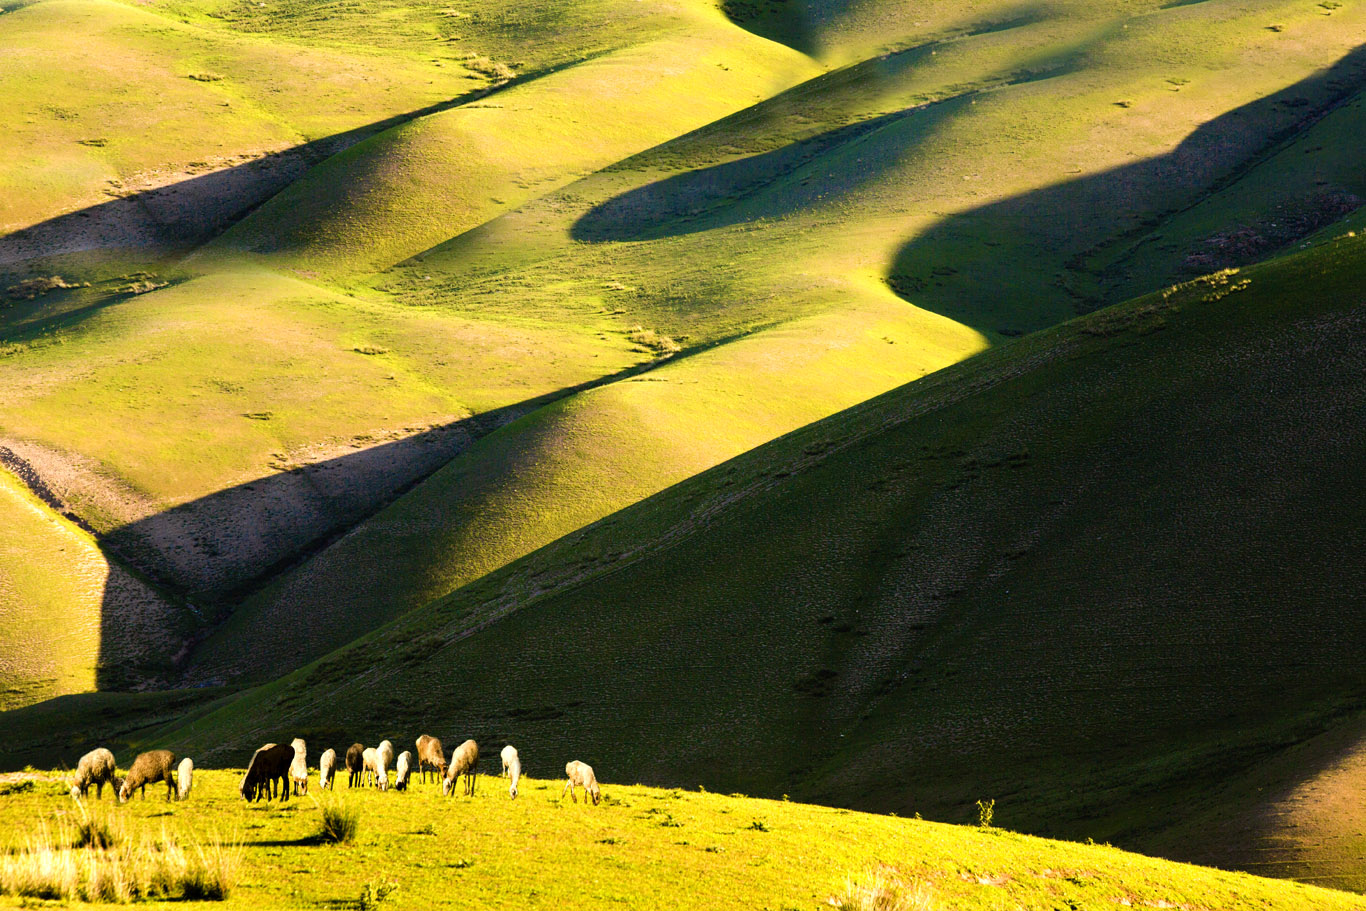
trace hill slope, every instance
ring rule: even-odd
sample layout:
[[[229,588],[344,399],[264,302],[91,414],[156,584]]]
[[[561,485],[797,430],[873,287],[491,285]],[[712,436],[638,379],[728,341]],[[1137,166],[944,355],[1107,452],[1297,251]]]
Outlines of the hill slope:
[[[984,346],[1167,283],[1184,268],[1200,238],[1235,233],[1262,178],[1239,182],[1277,154],[1285,160],[1330,143],[1342,163],[1322,204],[1307,199],[1313,170],[1272,161],[1288,209],[1329,217],[1352,205],[1351,138],[1359,126],[1363,11],[1283,0],[1250,6],[1072,0],[1036,9],[1005,2],[791,4],[159,0],[135,7],[106,0],[35,0],[0,16],[0,34],[22,50],[0,64],[22,90],[5,99],[23,124],[0,139],[8,161],[45,161],[43,169],[0,167],[8,195],[0,231],[0,437],[97,535],[114,562],[127,562],[199,622],[139,685],[260,679],[244,656],[273,643],[263,664],[292,668],[594,520],[774,437],[978,352]],[[133,607],[113,588],[102,607],[102,638],[122,637],[121,621]],[[73,31],[89,36],[89,52],[69,66],[51,50]],[[317,634],[271,636],[301,616],[325,618]],[[1265,237],[1257,255],[1296,239],[1323,219]],[[1173,238],[1132,246],[1173,218]],[[61,86],[62,104],[48,104],[46,86]]]
[[[291,729],[332,740],[357,731],[372,739],[413,726],[527,744],[538,752],[572,749],[618,757],[644,781],[692,783],[959,819],[978,796],[999,797],[999,818],[1025,829],[1141,842],[1267,757],[1363,707],[1359,678],[1362,502],[1353,481],[1362,468],[1366,376],[1362,274],[1366,243],[1347,237],[1265,266],[1195,281],[997,349],[763,447],[547,547],[282,680],[155,736],[213,761]],[[1230,806],[1255,804],[1256,792],[1233,787],[1221,797]]]

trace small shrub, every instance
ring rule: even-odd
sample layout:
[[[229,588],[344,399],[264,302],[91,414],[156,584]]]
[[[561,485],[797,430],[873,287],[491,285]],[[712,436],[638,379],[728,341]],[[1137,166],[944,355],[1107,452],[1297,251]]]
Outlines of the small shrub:
[[[76,848],[91,847],[101,849],[111,849],[123,841],[122,833],[113,826],[108,819],[92,812],[81,799],[77,799],[76,804],[82,817],[76,822],[70,846]]]
[[[669,336],[660,334],[653,330],[637,325],[627,330],[626,335],[631,342],[651,350],[662,356],[669,356],[679,352],[683,349],[678,342]]]
[[[478,54],[469,54],[462,61],[462,65],[469,70],[487,76],[496,84],[505,83],[515,78],[517,74],[510,66]]]
[[[144,279],[133,282],[119,289],[121,293],[126,293],[135,295],[139,295],[151,292],[168,286],[168,282],[158,282],[151,280]]]
[[[215,82],[223,80],[224,76],[220,74],[212,72],[189,73],[187,78],[200,82]]]
[[[359,806],[351,805],[339,799],[329,800],[324,804],[315,800],[321,809],[321,826],[318,837],[321,841],[338,844],[348,844],[353,843],[358,833],[360,820]]]
[[[995,799],[989,799],[987,800],[978,800],[977,805],[979,816],[979,826],[984,829],[989,829],[993,827]]]
[[[849,880],[840,894],[829,899],[828,904],[841,911],[929,911],[936,907],[931,884],[921,879],[903,877],[889,867],[879,866],[867,872],[857,879]]]
[[[770,830],[762,820],[754,819],[748,828],[749,830],[761,832],[769,832]]]
[[[8,287],[5,294],[13,299],[30,300],[55,290],[88,287],[87,283],[74,283],[68,282],[59,275],[29,279]]]
[[[367,882],[363,887],[356,906],[363,911],[368,911],[389,900],[399,888],[399,884],[395,881],[381,880]]]
[[[374,356],[386,354],[390,350],[385,347],[377,345],[361,345],[353,348],[353,352],[368,356]]]
[[[0,797],[16,795],[34,791],[36,786],[32,779],[21,779],[23,780],[0,782]]]

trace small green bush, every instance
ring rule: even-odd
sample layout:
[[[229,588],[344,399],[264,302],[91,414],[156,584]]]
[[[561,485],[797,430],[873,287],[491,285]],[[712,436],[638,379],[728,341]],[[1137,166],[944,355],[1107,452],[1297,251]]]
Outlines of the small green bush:
[[[317,837],[324,842],[339,844],[348,844],[353,843],[358,833],[360,822],[360,808],[338,799],[319,804],[321,812],[321,827]]]

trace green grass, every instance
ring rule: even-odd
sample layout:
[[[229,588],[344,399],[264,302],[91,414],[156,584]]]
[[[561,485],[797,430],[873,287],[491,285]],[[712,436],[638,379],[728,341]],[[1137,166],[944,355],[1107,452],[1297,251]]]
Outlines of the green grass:
[[[360,809],[366,827],[352,845],[318,844],[311,836],[321,812],[308,800],[247,805],[235,794],[239,771],[196,771],[195,791],[187,803],[139,802],[106,810],[120,819],[133,839],[165,832],[179,839],[216,831],[241,844],[234,885],[226,899],[208,907],[293,908],[356,902],[395,883],[390,904],[414,908],[441,902],[453,889],[484,907],[596,907],[619,902],[636,907],[816,908],[845,893],[848,881],[885,866],[903,879],[924,884],[933,908],[999,908],[1110,907],[1125,899],[1135,906],[1185,905],[1234,909],[1276,907],[1343,909],[1362,907],[1362,898],[1306,886],[1160,861],[1102,846],[1047,841],[1022,835],[742,797],[604,783],[605,802],[596,808],[559,799],[562,781],[524,778],[517,801],[510,800],[496,779],[485,777],[475,798],[444,799],[431,783],[403,794],[366,790],[340,795]],[[38,821],[72,814],[71,800],[46,784],[36,791],[0,800],[0,825],[10,846],[22,841]]]

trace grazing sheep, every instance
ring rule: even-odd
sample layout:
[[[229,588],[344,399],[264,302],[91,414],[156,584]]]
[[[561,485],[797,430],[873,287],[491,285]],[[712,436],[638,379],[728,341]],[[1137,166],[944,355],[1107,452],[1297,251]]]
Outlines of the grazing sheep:
[[[441,740],[424,734],[417,738],[416,744],[418,752],[419,768],[426,783],[428,771],[433,771],[439,779],[444,779],[447,765]]]
[[[266,744],[256,751],[239,786],[239,792],[244,799],[251,801],[263,798],[270,799],[274,796],[274,785],[278,781],[281,791],[281,801],[287,800],[290,792],[289,777],[290,768],[295,758],[295,749],[287,745]]]
[[[453,796],[455,784],[464,775],[465,794],[472,797],[474,794],[479,754],[477,743],[473,740],[467,740],[453,751],[442,786],[443,795]]]
[[[365,779],[363,785],[368,786],[377,785],[378,779],[378,768],[379,756],[376,748],[365,748],[362,755]]]
[[[193,761],[190,757],[185,757],[180,762],[177,773],[177,799],[183,801],[187,799],[192,789]]]
[[[116,764],[113,754],[108,749],[101,747],[93,750],[81,757],[72,781],[71,792],[72,797],[87,797],[89,785],[95,785],[97,790],[97,798],[102,798],[102,788],[106,783],[110,783],[117,797],[118,786],[116,782]]]
[[[174,800],[176,796],[175,784],[172,771],[175,763],[174,753],[167,750],[155,750],[139,754],[135,759],[119,791],[119,803],[126,802],[134,792],[139,790],[144,800],[146,784],[163,781],[168,785],[167,800]]]
[[[296,738],[291,742],[291,746],[294,751],[294,757],[288,774],[293,787],[293,792],[295,796],[307,795],[308,789],[308,773],[306,757],[306,742],[300,738]]]
[[[333,776],[337,755],[334,749],[328,748],[321,756],[319,762],[319,777],[320,789],[325,790],[333,787]]]
[[[400,791],[406,791],[411,770],[412,756],[411,751],[404,751],[398,756],[396,770],[395,790]]]
[[[585,792],[585,803],[589,797],[595,806],[600,802],[600,788],[592,767],[580,761],[575,760],[567,763],[566,768],[567,781],[565,788],[569,793],[573,802],[578,803],[574,791],[575,785],[581,786]]]
[[[501,752],[503,774],[510,778],[509,794],[513,800],[517,797],[521,766],[518,752],[514,746],[506,745]]]
[[[364,761],[363,756],[365,748],[359,743],[354,743],[348,748],[345,759],[349,774],[348,787],[352,788],[362,781],[364,768]]]
[[[380,742],[376,749],[377,757],[376,771],[378,788],[384,792],[389,787],[388,770],[393,766],[394,754],[392,743],[387,739]]]

